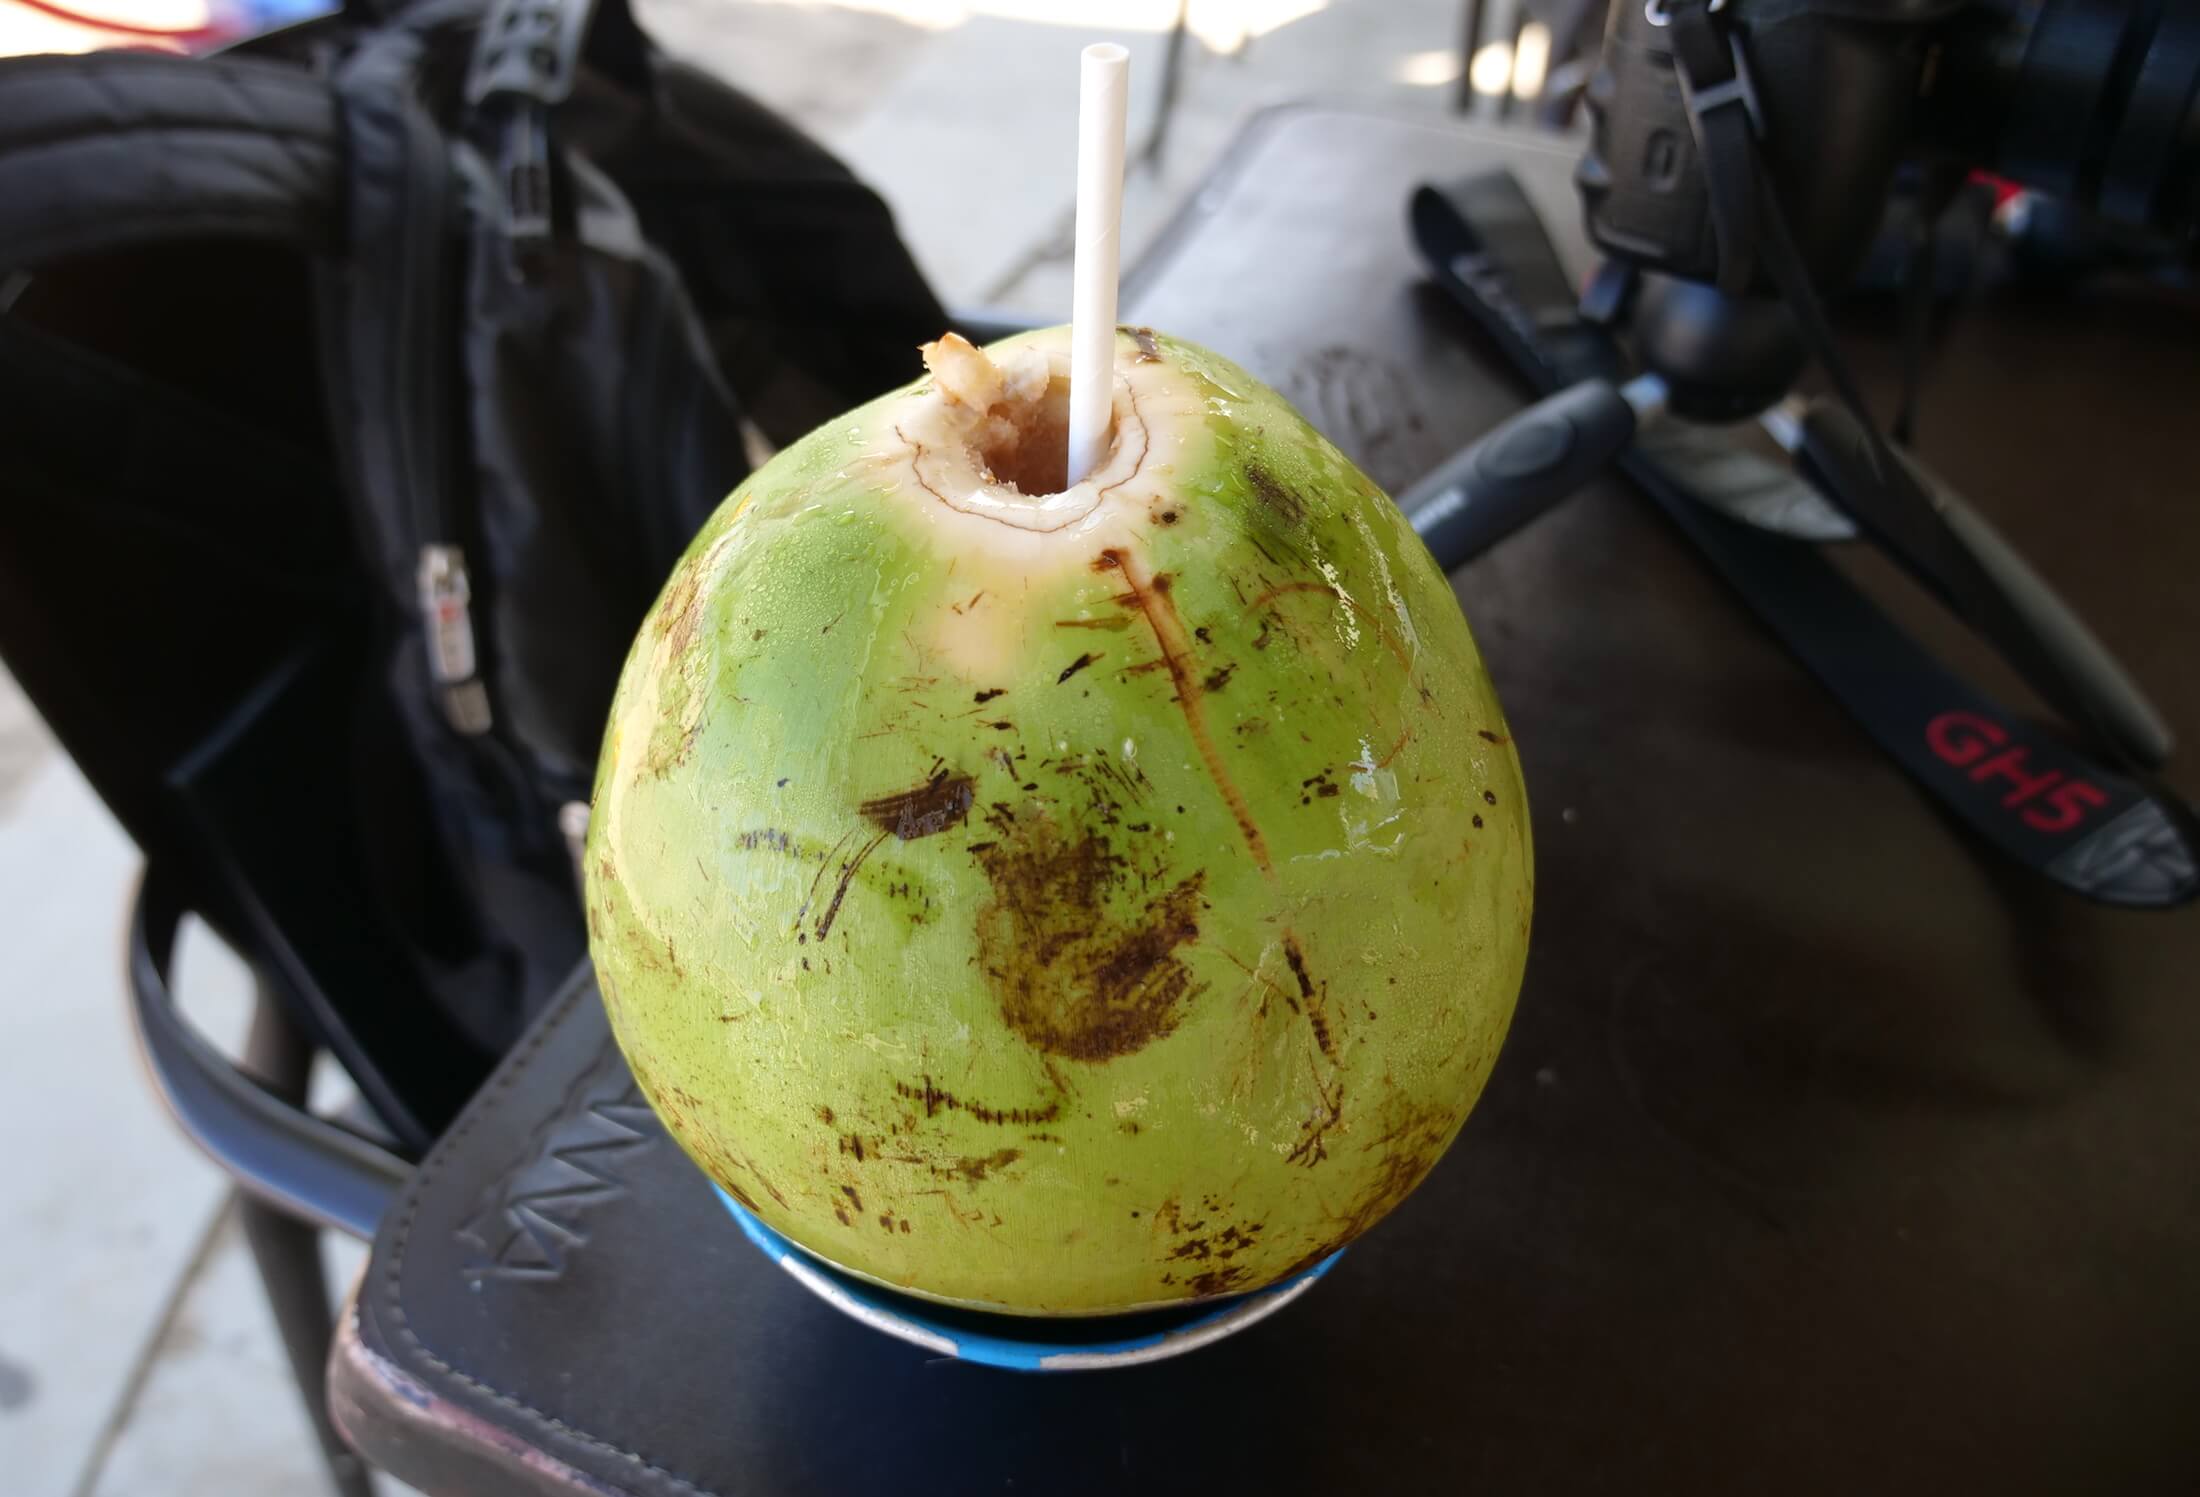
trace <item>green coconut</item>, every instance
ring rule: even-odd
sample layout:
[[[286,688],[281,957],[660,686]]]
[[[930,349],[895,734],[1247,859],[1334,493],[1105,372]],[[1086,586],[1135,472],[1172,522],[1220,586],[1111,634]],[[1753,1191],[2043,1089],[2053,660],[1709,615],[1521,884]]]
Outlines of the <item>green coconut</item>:
[[[1062,492],[1069,335],[1059,328],[978,350],[954,337],[926,349],[931,376],[822,427],[760,468],[698,534],[637,637],[619,685],[596,783],[586,869],[593,958],[618,1044],[673,1135],[723,1190],[808,1252],[874,1282],[940,1301],[1035,1316],[1096,1314],[1248,1291],[1320,1262],[1397,1207],[1444,1153],[1485,1082],[1511,1015],[1529,942],[1532,867],[1527,804],[1504,717],[1447,581],[1386,496],[1272,391],[1212,352],[1137,328],[1119,334],[1112,449],[1095,474]]]

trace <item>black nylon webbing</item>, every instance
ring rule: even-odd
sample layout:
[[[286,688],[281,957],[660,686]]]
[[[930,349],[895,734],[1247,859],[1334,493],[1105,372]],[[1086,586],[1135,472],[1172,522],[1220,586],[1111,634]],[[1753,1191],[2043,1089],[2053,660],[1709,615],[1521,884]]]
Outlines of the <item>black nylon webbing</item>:
[[[1718,288],[1735,296],[1746,290],[1757,266],[1759,229],[1754,178],[1748,165],[1753,154],[1751,103],[1737,54],[1704,0],[1675,0],[1669,7],[1669,30],[1708,195],[1718,250]]]

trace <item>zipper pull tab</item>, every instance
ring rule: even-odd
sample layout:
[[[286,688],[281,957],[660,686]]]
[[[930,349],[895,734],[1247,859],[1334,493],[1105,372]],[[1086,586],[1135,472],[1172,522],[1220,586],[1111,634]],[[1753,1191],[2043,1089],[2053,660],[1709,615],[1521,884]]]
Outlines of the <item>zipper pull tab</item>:
[[[485,685],[478,680],[475,638],[470,612],[470,580],[460,547],[430,544],[421,548],[417,577],[418,597],[432,678],[440,689],[441,706],[452,727],[463,735],[475,736],[487,731],[492,721]]]

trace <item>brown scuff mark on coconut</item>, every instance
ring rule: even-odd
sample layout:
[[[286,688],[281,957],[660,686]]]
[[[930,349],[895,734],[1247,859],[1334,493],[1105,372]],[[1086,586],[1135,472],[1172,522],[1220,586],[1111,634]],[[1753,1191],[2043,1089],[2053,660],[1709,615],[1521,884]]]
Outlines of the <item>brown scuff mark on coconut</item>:
[[[1286,1156],[1286,1162],[1311,1168],[1328,1158],[1327,1137],[1330,1129],[1338,1124],[1341,1118],[1344,1093],[1343,1082],[1340,1078],[1325,1085],[1316,1077],[1318,1109],[1303,1127],[1292,1149]]]
[[[1258,463],[1248,463],[1244,470],[1246,481],[1253,494],[1264,506],[1273,511],[1285,525],[1295,528],[1303,524],[1307,515],[1306,505],[1298,493],[1278,480]]]
[[[987,1179],[990,1173],[1015,1163],[1022,1158],[1022,1150],[1014,1148],[1004,1148],[985,1156],[967,1156],[959,1158],[950,1166],[931,1166],[931,1172],[936,1178],[958,1179],[971,1188]]]
[[[699,626],[703,604],[701,568],[691,563],[680,568],[671,581],[656,615],[654,626],[669,654],[676,657],[684,653]]]
[[[1186,1282],[1192,1298],[1203,1299],[1234,1292],[1247,1285],[1252,1279],[1251,1271],[1243,1265],[1230,1264],[1201,1272]]]
[[[1186,1001],[1201,991],[1180,950],[1198,939],[1205,874],[1201,870],[1123,909],[1137,873],[1097,828],[1065,830],[1046,811],[1034,809],[1021,814],[1000,811],[988,819],[999,835],[976,855],[995,892],[975,918],[980,964],[1008,1026],[1037,1051],[1066,1059],[1098,1063],[1135,1052],[1174,1030]]]
[[[1249,612],[1258,613],[1268,610],[1282,597],[1306,593],[1320,594],[1346,606],[1373,630],[1377,638],[1405,670],[1411,671],[1412,663],[1403,645],[1391,636],[1380,617],[1334,585],[1324,582],[1296,581],[1271,585],[1250,603]]]
[[[926,781],[909,789],[865,800],[857,807],[860,814],[875,827],[903,841],[917,840],[965,824],[974,796],[974,781],[971,776],[942,767],[934,771]]]
[[[848,891],[865,860],[891,834],[891,830],[880,830],[863,843],[854,854],[841,863],[837,882],[829,901],[815,928],[815,938],[821,942],[827,938]],[[818,874],[814,876],[809,893],[796,916],[796,923],[799,927],[816,895],[832,855],[837,853],[852,839],[853,833],[841,839],[820,866]],[[805,934],[801,939],[805,945],[808,939]]]
[[[1282,1270],[1277,1279],[1287,1279],[1315,1266],[1383,1220],[1417,1188],[1442,1157],[1460,1118],[1445,1107],[1417,1104],[1393,1092],[1383,1105],[1376,1124],[1383,1130],[1359,1148],[1361,1153],[1379,1155],[1375,1167],[1341,1209],[1324,1209],[1331,1228],[1319,1242]]]
[[[733,539],[731,532],[717,538],[701,553],[685,560],[669,579],[663,597],[654,613],[654,626],[669,658],[680,659],[698,642],[708,608],[708,581],[716,574],[721,556]]]
[[[893,1091],[902,1099],[923,1105],[925,1117],[930,1118],[944,1111],[960,1112],[979,1122],[998,1125],[1031,1126],[1053,1122],[1060,1117],[1063,1103],[1058,1097],[1041,1106],[1028,1108],[998,1108],[960,1097],[938,1086],[930,1075],[920,1077],[921,1085],[896,1080]]]
[[[1081,654],[1057,675],[1057,684],[1065,683],[1078,673],[1104,657],[1100,654],[1088,651]]]
[[[1204,707],[1205,689],[1193,672],[1191,644],[1170,594],[1170,580],[1166,573],[1141,574],[1138,563],[1124,550],[1112,548],[1103,551],[1094,565],[1096,570],[1117,572],[1123,577],[1127,591],[1117,602],[1143,616],[1154,635],[1164,668],[1169,672],[1176,689],[1176,699],[1195,746],[1236,822],[1259,871],[1272,878],[1275,874],[1266,841],[1251,812],[1251,807],[1229,772],[1207,726]]]
[[[1338,1061],[1326,1014],[1326,983],[1317,986],[1309,972],[1306,960],[1295,933],[1287,931],[1284,936],[1284,947],[1287,963],[1296,980],[1304,1006],[1304,1011],[1319,1049],[1333,1065]]]

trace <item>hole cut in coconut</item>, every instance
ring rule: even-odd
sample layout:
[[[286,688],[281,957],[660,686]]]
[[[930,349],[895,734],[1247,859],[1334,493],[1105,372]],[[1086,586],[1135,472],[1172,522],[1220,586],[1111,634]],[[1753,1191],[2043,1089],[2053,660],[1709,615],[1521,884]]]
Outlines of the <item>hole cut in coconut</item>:
[[[925,361],[945,399],[974,418],[965,431],[969,462],[989,482],[1034,500],[1060,494],[1067,489],[1067,461],[1069,382],[1066,373],[1055,369],[1036,351],[1019,351],[1000,363],[953,332],[923,349]]]
[[[1064,377],[1052,377],[1034,395],[1007,394],[990,406],[974,446],[974,458],[995,481],[1025,496],[1044,497],[1066,489],[1069,381]]]
[[[1059,349],[1013,343],[989,354],[950,332],[922,349],[932,382],[917,389],[894,423],[895,434],[908,446],[915,489],[953,510],[1029,532],[1050,533],[1082,524],[1105,504],[1136,505],[1144,501],[1124,488],[1142,470],[1151,440],[1131,382],[1117,376],[1113,421],[1099,466],[1072,485],[1066,482],[1070,380],[1067,359]]]

